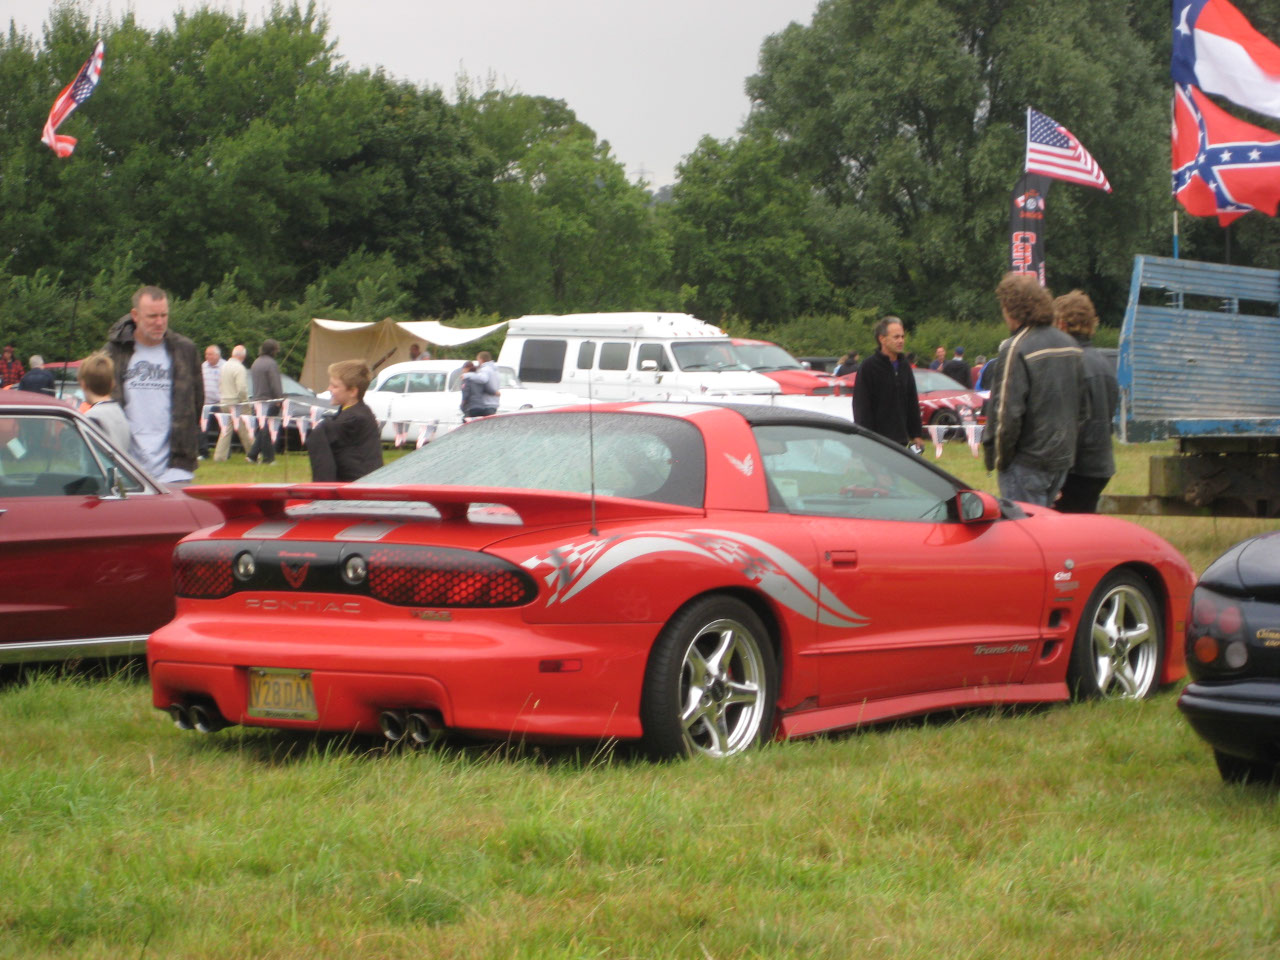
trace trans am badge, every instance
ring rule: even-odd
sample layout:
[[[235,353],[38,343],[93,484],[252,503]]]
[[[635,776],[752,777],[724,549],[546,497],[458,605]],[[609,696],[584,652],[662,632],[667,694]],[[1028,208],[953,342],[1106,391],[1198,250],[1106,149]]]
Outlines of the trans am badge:
[[[543,555],[531,557],[521,564],[549,588],[547,605],[566,602],[614,570],[635,559],[661,553],[682,553],[728,566],[776,602],[801,615],[827,626],[866,627],[869,619],[842,604],[831,589],[822,589],[821,581],[798,560],[768,542],[750,536],[712,529],[684,531],[638,531],[627,536],[602,538],[563,544]]]

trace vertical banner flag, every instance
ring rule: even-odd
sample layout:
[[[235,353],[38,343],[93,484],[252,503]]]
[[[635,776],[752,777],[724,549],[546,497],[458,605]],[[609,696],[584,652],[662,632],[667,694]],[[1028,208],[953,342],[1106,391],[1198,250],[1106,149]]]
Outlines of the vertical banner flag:
[[[1100,167],[1089,153],[1071,133],[1051,118],[1029,107],[1027,113],[1026,152],[1024,170],[1029,173],[1040,173],[1048,177],[1098,188],[1111,193],[1111,187]]]
[[[77,142],[74,137],[56,135],[56,130],[71,113],[92,94],[100,78],[105,49],[103,42],[98,41],[90,58],[82,67],[75,79],[57,96],[44,126],[41,140],[63,158],[71,155]]]
[[[1255,208],[1274,217],[1280,204],[1280,134],[1239,120],[1217,106],[1195,86],[1175,85],[1173,109],[1172,152],[1173,191],[1187,212],[1197,216],[1216,216],[1223,227]]]
[[[1228,0],[1173,0],[1174,22],[1171,73],[1175,83],[1194,85],[1206,92],[1222,96],[1245,108],[1273,117],[1280,117],[1280,48],[1258,32]]]
[[[1027,173],[1018,180],[1011,195],[1010,220],[1011,251],[1009,269],[1012,273],[1035,276],[1043,287],[1046,283],[1044,241],[1044,229],[1047,194],[1053,181],[1041,174]]]

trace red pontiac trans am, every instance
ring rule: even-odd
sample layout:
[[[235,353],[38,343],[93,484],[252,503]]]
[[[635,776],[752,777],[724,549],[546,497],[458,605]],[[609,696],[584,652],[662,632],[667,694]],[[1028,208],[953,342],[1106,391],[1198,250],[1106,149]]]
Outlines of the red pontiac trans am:
[[[843,420],[786,408],[626,402],[478,419],[353,484],[243,485],[192,489],[222,507],[227,522],[187,537],[174,552],[177,618],[154,634],[147,648],[154,704],[182,726],[211,731],[230,723],[305,730],[376,732],[423,742],[450,730],[497,738],[639,740],[653,756],[737,754],[764,738],[800,736],[941,709],[1098,696],[1142,697],[1184,675],[1182,633],[1194,576],[1179,552],[1149,531],[1112,517],[1065,515],[976,492],[924,460]]]
[[[66,402],[42,394],[7,390],[0,392],[0,663],[142,654],[148,633],[168,622],[175,614],[170,559],[177,540],[199,527],[219,523],[223,516],[215,507],[159,485],[100,434]]]

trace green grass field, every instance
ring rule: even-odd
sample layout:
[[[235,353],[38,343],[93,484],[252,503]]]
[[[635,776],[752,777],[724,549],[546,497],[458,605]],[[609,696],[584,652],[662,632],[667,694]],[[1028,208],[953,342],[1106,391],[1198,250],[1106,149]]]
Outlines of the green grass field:
[[[232,728],[210,738],[180,732],[150,706],[146,679],[134,669],[105,677],[72,671],[4,675],[0,703],[0,957],[137,958],[762,958],[1272,958],[1280,948],[1280,795],[1273,789],[1221,785],[1210,755],[1177,714],[1175,688],[1146,701],[966,713],[815,740],[776,744],[727,762],[652,764],[606,744],[573,750],[497,745],[390,751],[372,739],[310,738]],[[1182,548],[1198,570],[1229,543],[1275,522],[1143,519]],[[306,459],[291,456],[270,467],[201,464],[202,482],[306,480]],[[1158,446],[1121,448],[1116,492],[1146,492],[1146,458]],[[952,444],[940,463],[983,490],[995,486],[962,444]]]

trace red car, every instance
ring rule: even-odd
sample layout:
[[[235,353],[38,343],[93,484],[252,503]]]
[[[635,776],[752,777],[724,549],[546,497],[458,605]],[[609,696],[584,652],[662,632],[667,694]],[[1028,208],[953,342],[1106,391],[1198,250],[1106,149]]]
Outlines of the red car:
[[[984,396],[937,371],[918,368],[912,368],[917,388],[922,423],[926,426],[958,427],[964,424],[985,423]],[[856,373],[836,378],[842,392],[852,395]],[[963,437],[963,431],[941,431],[941,439],[948,439],[947,434]]]
[[[733,338],[732,343],[736,355],[746,368],[770,378],[779,384],[783,394],[822,395],[832,395],[841,393],[841,381],[827,374],[810,370],[783,348],[775,343],[755,339]]]
[[[302,730],[374,732],[424,742],[449,729],[494,738],[638,740],[654,756],[736,754],[763,738],[801,736],[942,709],[1096,696],[1141,698],[1185,673],[1181,637],[1194,576],[1180,554],[1157,535],[1113,517],[1065,515],[976,492],[924,460],[841,419],[781,408],[688,403],[613,403],[477,419],[353,484],[196,487],[225,511],[225,524],[189,536],[174,553],[178,617],[151,636],[148,652],[154,706],[205,732],[231,723]]]
[[[174,611],[170,556],[178,540],[199,527],[219,522],[222,514],[213,506],[158,485],[65,402],[35,392],[7,391],[0,393],[0,663],[142,654],[148,634],[171,619]]]

